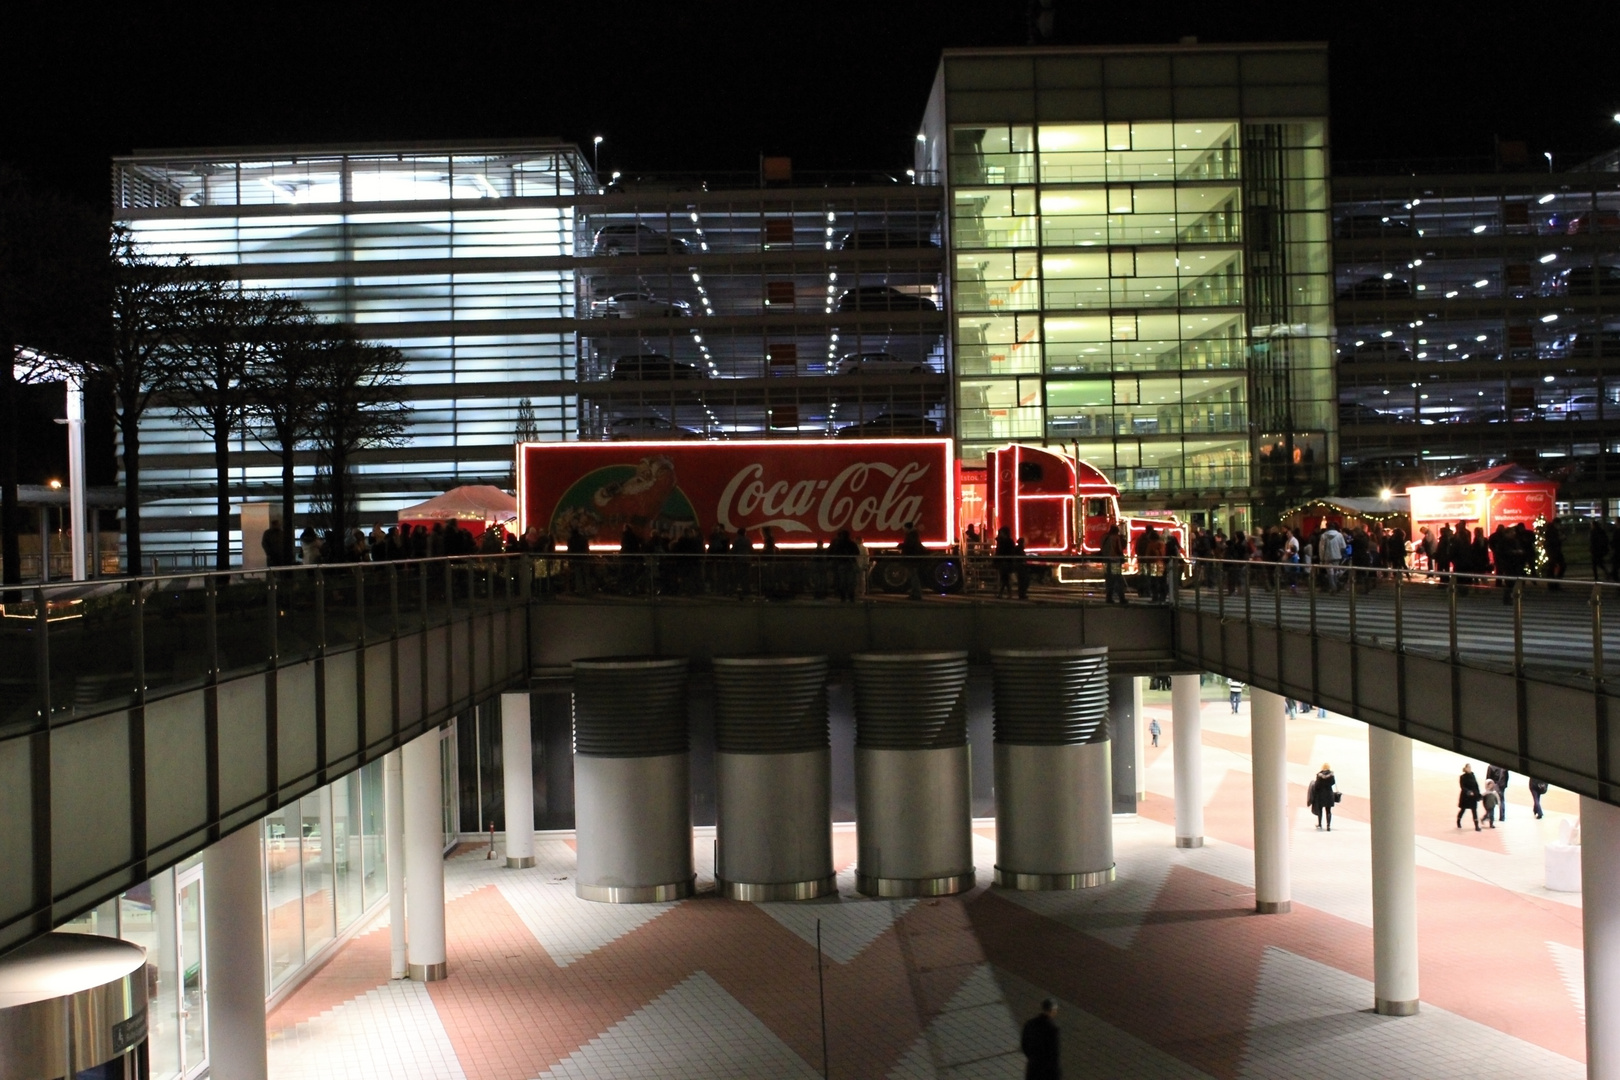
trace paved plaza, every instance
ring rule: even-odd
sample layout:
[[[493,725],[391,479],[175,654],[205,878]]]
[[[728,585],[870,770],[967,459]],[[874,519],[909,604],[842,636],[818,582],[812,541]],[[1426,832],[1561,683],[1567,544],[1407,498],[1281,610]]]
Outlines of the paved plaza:
[[[268,1017],[273,1080],[816,1077],[824,1066],[815,948],[818,921],[823,946],[829,1075],[841,1078],[1021,1077],[1017,1030],[1045,995],[1059,998],[1066,1078],[1465,1078],[1485,1073],[1556,1080],[1584,1076],[1580,897],[1543,888],[1543,846],[1577,810],[1574,796],[1554,789],[1543,821],[1533,819],[1523,776],[1512,779],[1507,820],[1496,831],[1454,828],[1456,776],[1463,758],[1419,745],[1416,760],[1422,1012],[1400,1020],[1374,1015],[1366,735],[1361,723],[1312,715],[1289,721],[1294,912],[1283,916],[1254,916],[1248,704],[1235,717],[1224,700],[1205,702],[1203,742],[1207,846],[1189,851],[1174,847],[1168,695],[1150,694],[1146,710],[1166,731],[1150,750],[1141,815],[1115,820],[1118,882],[1083,892],[1018,894],[988,887],[995,851],[993,822],[975,827],[979,888],[945,900],[870,901],[854,895],[855,832],[843,825],[834,834],[841,896],[825,902],[753,905],[717,899],[712,892],[712,829],[697,833],[700,897],[680,903],[613,907],[575,899],[571,838],[541,837],[535,869],[507,870],[471,846],[446,863],[449,980],[431,984],[389,980],[386,920],[359,936]],[[1345,794],[1331,833],[1314,829],[1303,786],[1323,761],[1331,762]]]

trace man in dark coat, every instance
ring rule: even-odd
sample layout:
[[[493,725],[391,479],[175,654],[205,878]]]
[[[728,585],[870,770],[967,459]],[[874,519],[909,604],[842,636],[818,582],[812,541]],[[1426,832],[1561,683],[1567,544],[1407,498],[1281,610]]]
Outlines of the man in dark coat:
[[[1025,1075],[1026,1080],[1061,1080],[1060,1031],[1054,1021],[1057,1005],[1056,999],[1048,998],[1041,1003],[1041,1012],[1024,1024],[1021,1039],[1021,1050],[1027,1060]]]
[[[1487,779],[1495,781],[1500,798],[1497,811],[1497,820],[1505,821],[1506,793],[1510,777],[1509,769],[1498,765],[1490,765],[1486,770]]]

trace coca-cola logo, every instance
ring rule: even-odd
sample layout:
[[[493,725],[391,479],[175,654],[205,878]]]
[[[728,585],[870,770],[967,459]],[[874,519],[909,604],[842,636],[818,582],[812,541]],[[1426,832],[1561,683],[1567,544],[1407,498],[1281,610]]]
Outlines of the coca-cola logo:
[[[728,531],[769,526],[787,533],[833,533],[846,528],[856,533],[874,529],[881,532],[899,531],[909,523],[920,522],[925,496],[910,489],[930,471],[930,466],[912,462],[898,466],[883,462],[858,462],[849,465],[831,479],[766,482],[764,466],[756,462],[741,469],[726,483],[716,510],[717,521]]]

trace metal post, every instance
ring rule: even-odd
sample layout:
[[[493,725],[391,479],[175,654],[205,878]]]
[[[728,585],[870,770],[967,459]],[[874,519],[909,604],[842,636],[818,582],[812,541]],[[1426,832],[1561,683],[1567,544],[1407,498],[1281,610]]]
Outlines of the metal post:
[[[1393,579],[1394,593],[1394,647],[1396,652],[1403,652],[1403,588],[1404,574],[1397,571]]]
[[[1356,574],[1356,567],[1352,566],[1347,569],[1347,578],[1349,585],[1348,610],[1348,627],[1349,641],[1354,645],[1357,639],[1356,596],[1358,589]]]

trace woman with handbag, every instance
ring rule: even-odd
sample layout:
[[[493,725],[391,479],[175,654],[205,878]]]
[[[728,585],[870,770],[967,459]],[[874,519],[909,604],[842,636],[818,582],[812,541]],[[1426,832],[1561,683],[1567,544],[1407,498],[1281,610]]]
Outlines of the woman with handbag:
[[[1465,763],[1459,778],[1459,795],[1458,806],[1459,810],[1456,821],[1457,828],[1461,829],[1461,822],[1464,811],[1470,814],[1476,831],[1481,831],[1478,816],[1478,805],[1482,797],[1480,786],[1470,764]]]
[[[1324,762],[1310,786],[1308,793],[1308,805],[1317,818],[1317,830],[1323,829],[1323,819],[1326,815],[1326,830],[1331,832],[1333,807],[1338,801],[1338,795],[1334,790],[1336,779],[1328,763]]]

